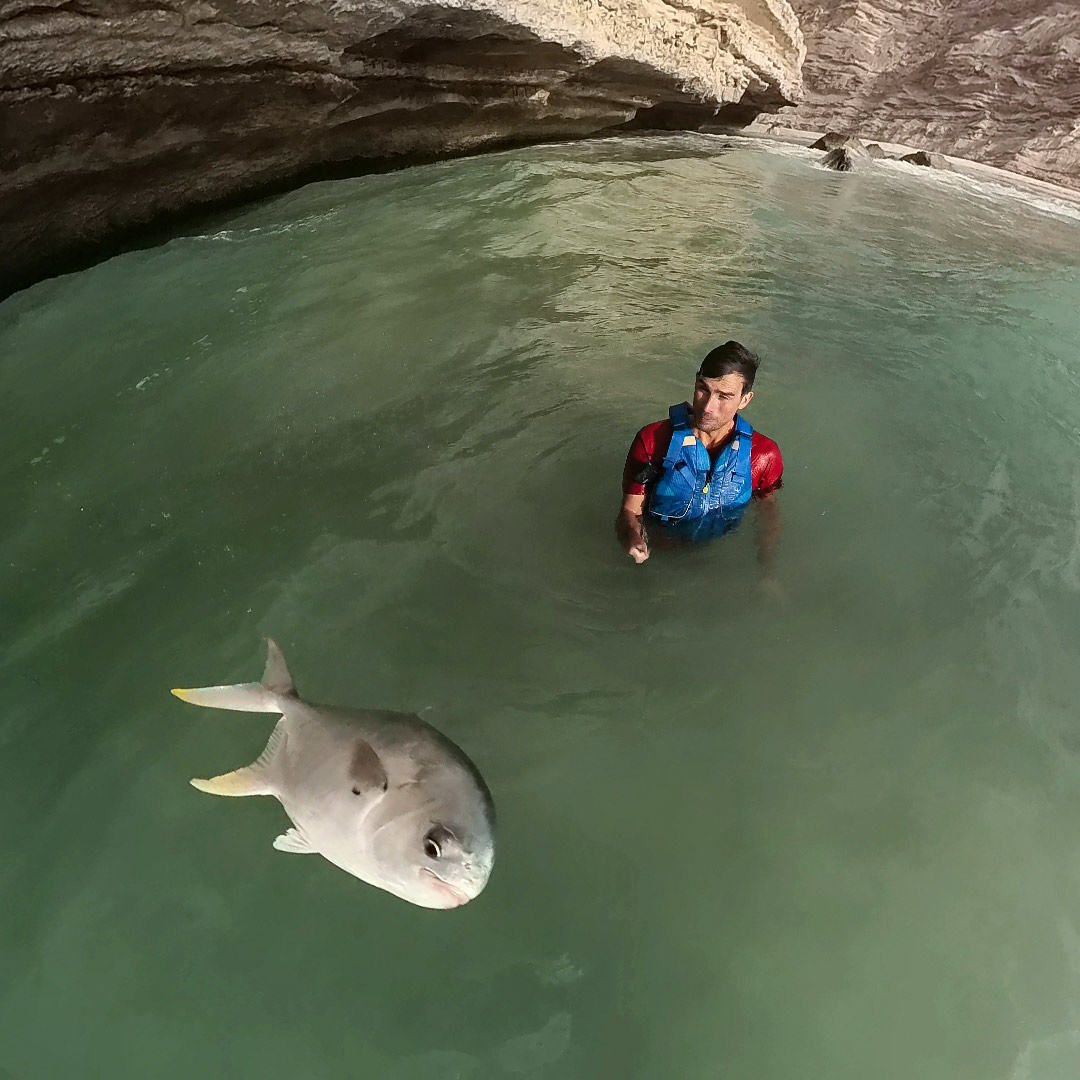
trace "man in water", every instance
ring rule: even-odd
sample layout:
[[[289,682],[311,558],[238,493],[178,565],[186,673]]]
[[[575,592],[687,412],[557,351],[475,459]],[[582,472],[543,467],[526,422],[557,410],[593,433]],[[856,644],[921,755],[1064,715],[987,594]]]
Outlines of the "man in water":
[[[646,426],[637,435],[629,451],[623,475],[623,504],[616,524],[618,537],[628,555],[638,564],[649,558],[650,550],[646,521],[667,539],[707,540],[736,529],[752,497],[760,500],[762,511],[758,541],[759,560],[768,571],[780,524],[773,499],[782,485],[783,463],[778,444],[753,429],[740,414],[750,402],[759,358],[738,342],[729,341],[707,353],[696,375],[692,402],[671,406],[668,419]]]

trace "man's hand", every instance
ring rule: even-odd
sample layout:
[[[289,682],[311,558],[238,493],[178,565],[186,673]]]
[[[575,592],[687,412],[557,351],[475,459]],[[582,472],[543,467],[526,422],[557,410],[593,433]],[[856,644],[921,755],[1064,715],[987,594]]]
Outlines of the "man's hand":
[[[644,504],[644,495],[627,495],[616,522],[616,529],[620,542],[629,557],[639,564],[647,560],[650,554],[647,534],[642,517]]]
[[[635,524],[630,526],[628,541],[625,546],[628,555],[638,564],[642,563],[648,559],[650,555],[647,536],[641,520],[637,519]]]

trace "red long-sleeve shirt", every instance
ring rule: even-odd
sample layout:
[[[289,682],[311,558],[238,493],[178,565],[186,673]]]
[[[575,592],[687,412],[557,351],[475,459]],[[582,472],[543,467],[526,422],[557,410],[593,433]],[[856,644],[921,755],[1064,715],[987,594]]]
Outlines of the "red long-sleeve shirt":
[[[646,426],[637,434],[629,451],[623,473],[623,495],[644,495],[663,471],[663,463],[672,437],[673,427],[670,418]],[[779,447],[774,441],[755,430],[752,437],[751,454],[752,491],[754,496],[762,496],[778,490],[782,486],[783,462]],[[734,429],[732,435],[715,450],[722,450],[734,435]]]

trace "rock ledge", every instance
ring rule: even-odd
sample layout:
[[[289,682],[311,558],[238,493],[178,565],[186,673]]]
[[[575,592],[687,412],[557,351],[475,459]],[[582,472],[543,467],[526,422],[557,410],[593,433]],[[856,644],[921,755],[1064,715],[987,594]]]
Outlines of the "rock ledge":
[[[45,274],[66,257],[177,211],[285,183],[330,163],[369,163],[456,154],[483,147],[588,135],[625,126],[687,127],[718,118],[740,123],[800,100],[804,47],[789,0],[442,0],[438,2],[367,0],[0,0],[0,251],[0,295]]]

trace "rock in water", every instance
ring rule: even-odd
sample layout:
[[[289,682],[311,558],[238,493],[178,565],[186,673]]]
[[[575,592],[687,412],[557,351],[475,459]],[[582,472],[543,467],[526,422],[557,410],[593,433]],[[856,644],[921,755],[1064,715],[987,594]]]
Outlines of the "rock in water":
[[[820,138],[811,145],[811,149],[816,149],[830,151],[847,146],[849,143],[858,141],[849,136],[836,131],[826,131]]]
[[[945,170],[949,170],[950,168],[948,161],[943,155],[924,151],[918,151],[902,156],[899,160],[911,164]]]
[[[860,146],[843,146],[829,151],[822,160],[822,164],[826,167],[838,171],[853,171],[860,166],[868,165],[872,160],[870,154]]]

